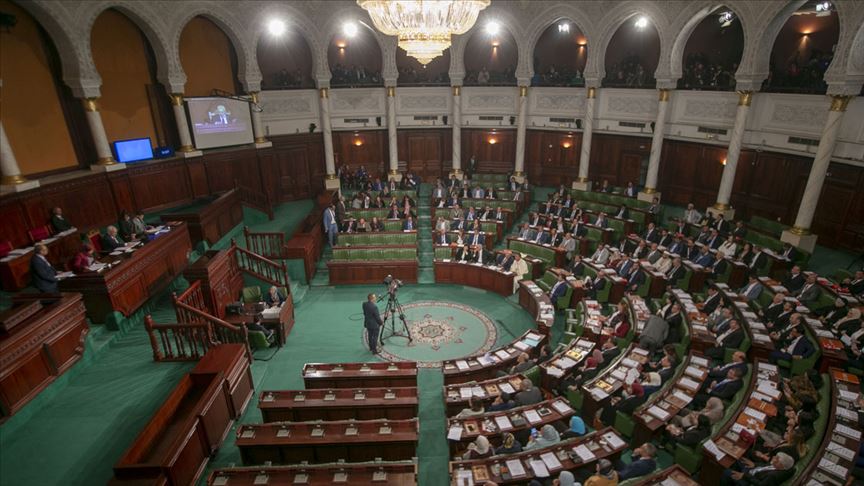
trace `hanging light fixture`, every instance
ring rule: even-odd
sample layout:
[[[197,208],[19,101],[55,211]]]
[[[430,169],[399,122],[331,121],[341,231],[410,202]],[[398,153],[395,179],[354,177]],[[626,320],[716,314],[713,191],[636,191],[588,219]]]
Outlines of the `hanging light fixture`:
[[[398,46],[406,51],[409,56],[413,57],[424,66],[443,53],[451,44],[451,36],[466,33],[475,23],[480,11],[487,7],[491,0],[356,0],[359,6],[368,11],[375,27],[385,35],[394,35],[398,37]]]

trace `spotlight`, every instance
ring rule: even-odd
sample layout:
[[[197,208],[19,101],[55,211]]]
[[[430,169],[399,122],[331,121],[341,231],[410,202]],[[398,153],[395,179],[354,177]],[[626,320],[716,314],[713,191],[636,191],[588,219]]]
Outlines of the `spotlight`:
[[[497,22],[491,21],[486,24],[485,29],[487,34],[491,35],[495,35],[499,33],[500,31],[500,26]]]
[[[634,25],[638,29],[643,29],[647,27],[648,25],[648,18],[644,16],[640,16],[636,21]]]
[[[734,15],[730,10],[725,12],[721,13],[718,19],[719,22],[723,28],[727,27],[731,24],[734,19]]]
[[[569,33],[570,31],[570,25],[567,23],[562,23],[558,24],[558,32],[561,33]]]
[[[272,36],[277,37],[282,36],[286,30],[286,26],[285,22],[280,19],[273,19],[268,22],[267,27],[268,31]]]
[[[821,2],[816,5],[816,11],[819,12],[825,12],[829,11],[831,7],[831,3],[827,1],[823,1],[825,2]]]
[[[343,26],[343,31],[345,35],[349,37],[353,37],[357,35],[359,31],[357,24],[353,22],[346,22]]]

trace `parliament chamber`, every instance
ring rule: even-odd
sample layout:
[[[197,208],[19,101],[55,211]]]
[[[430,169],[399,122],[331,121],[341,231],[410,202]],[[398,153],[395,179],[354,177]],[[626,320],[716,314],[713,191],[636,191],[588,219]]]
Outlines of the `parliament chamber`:
[[[864,484],[864,11],[858,0],[673,1],[360,0],[262,1],[257,0],[0,0],[0,485],[193,485],[648,486],[848,486]]]

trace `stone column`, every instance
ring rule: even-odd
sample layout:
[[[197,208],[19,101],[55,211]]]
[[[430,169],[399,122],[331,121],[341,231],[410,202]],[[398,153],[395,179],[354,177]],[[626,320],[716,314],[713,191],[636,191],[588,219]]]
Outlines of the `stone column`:
[[[266,133],[261,118],[261,109],[259,103],[259,92],[253,91],[249,93],[251,100],[251,104],[250,108],[255,147],[258,149],[272,147],[272,143],[266,137]]]
[[[726,159],[718,193],[716,204],[712,207],[708,208],[707,212],[712,215],[723,214],[727,221],[734,219],[734,210],[730,204],[731,194],[733,187],[745,129],[747,117],[752,100],[753,91],[738,91],[739,99],[735,122],[727,151]]]
[[[398,170],[398,144],[397,129],[396,106],[396,94],[394,85],[386,87],[387,97],[387,105],[386,103],[387,115],[388,147],[389,157],[389,168],[387,176],[387,181],[391,178],[401,182],[401,175]]]
[[[572,188],[578,190],[587,191],[591,191],[591,183],[588,178],[590,159],[591,145],[593,130],[593,122],[596,91],[596,87],[588,87],[586,97],[585,114],[583,122],[583,129],[580,158],[578,173],[578,179],[572,183]]]
[[[183,103],[183,93],[172,93],[170,97],[181,144],[177,151],[179,155],[185,158],[199,156],[203,155],[201,151],[195,149],[192,143],[189,127],[186,114]]]
[[[837,137],[845,111],[852,96],[833,95],[830,109],[811,168],[809,176],[799,208],[794,226],[790,230],[782,231],[781,240],[812,253],[816,243],[817,236],[811,234],[810,229],[822,190],[822,188],[835,146]]]
[[[325,165],[326,169],[325,186],[326,189],[339,189],[340,183],[336,175],[330,113],[329,88],[320,88],[319,91],[321,127],[323,135],[323,139],[325,156]]]
[[[111,171],[124,169],[126,164],[118,164],[113,157],[98,108],[97,98],[84,98],[83,103],[87,120],[96,150],[98,159],[95,165],[91,165],[91,170],[96,171]]]
[[[662,146],[665,128],[666,115],[668,107],[670,95],[670,89],[662,88],[659,91],[658,113],[655,123],[649,158],[649,165],[644,189],[638,193],[638,200],[650,202],[655,197],[660,198],[661,194],[657,191],[659,166],[662,150]]]
[[[22,175],[13,151],[6,135],[1,120],[0,123],[0,193],[21,192],[38,187],[40,185],[38,180],[31,181]]]
[[[523,182],[525,176],[524,171],[525,143],[527,124],[527,104],[528,86],[519,86],[519,93],[518,120],[517,129],[516,144],[515,165],[513,175],[519,183]]]
[[[464,174],[461,169],[461,86],[452,86],[452,92],[453,96],[452,103],[452,169],[450,174],[461,180]]]

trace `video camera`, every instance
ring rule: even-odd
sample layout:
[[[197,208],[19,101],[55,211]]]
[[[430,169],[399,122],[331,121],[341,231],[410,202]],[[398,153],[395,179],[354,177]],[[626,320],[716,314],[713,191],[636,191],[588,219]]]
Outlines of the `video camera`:
[[[402,281],[393,277],[392,275],[388,274],[385,278],[382,283],[388,287],[388,294],[394,295],[400,286],[404,285]]]

